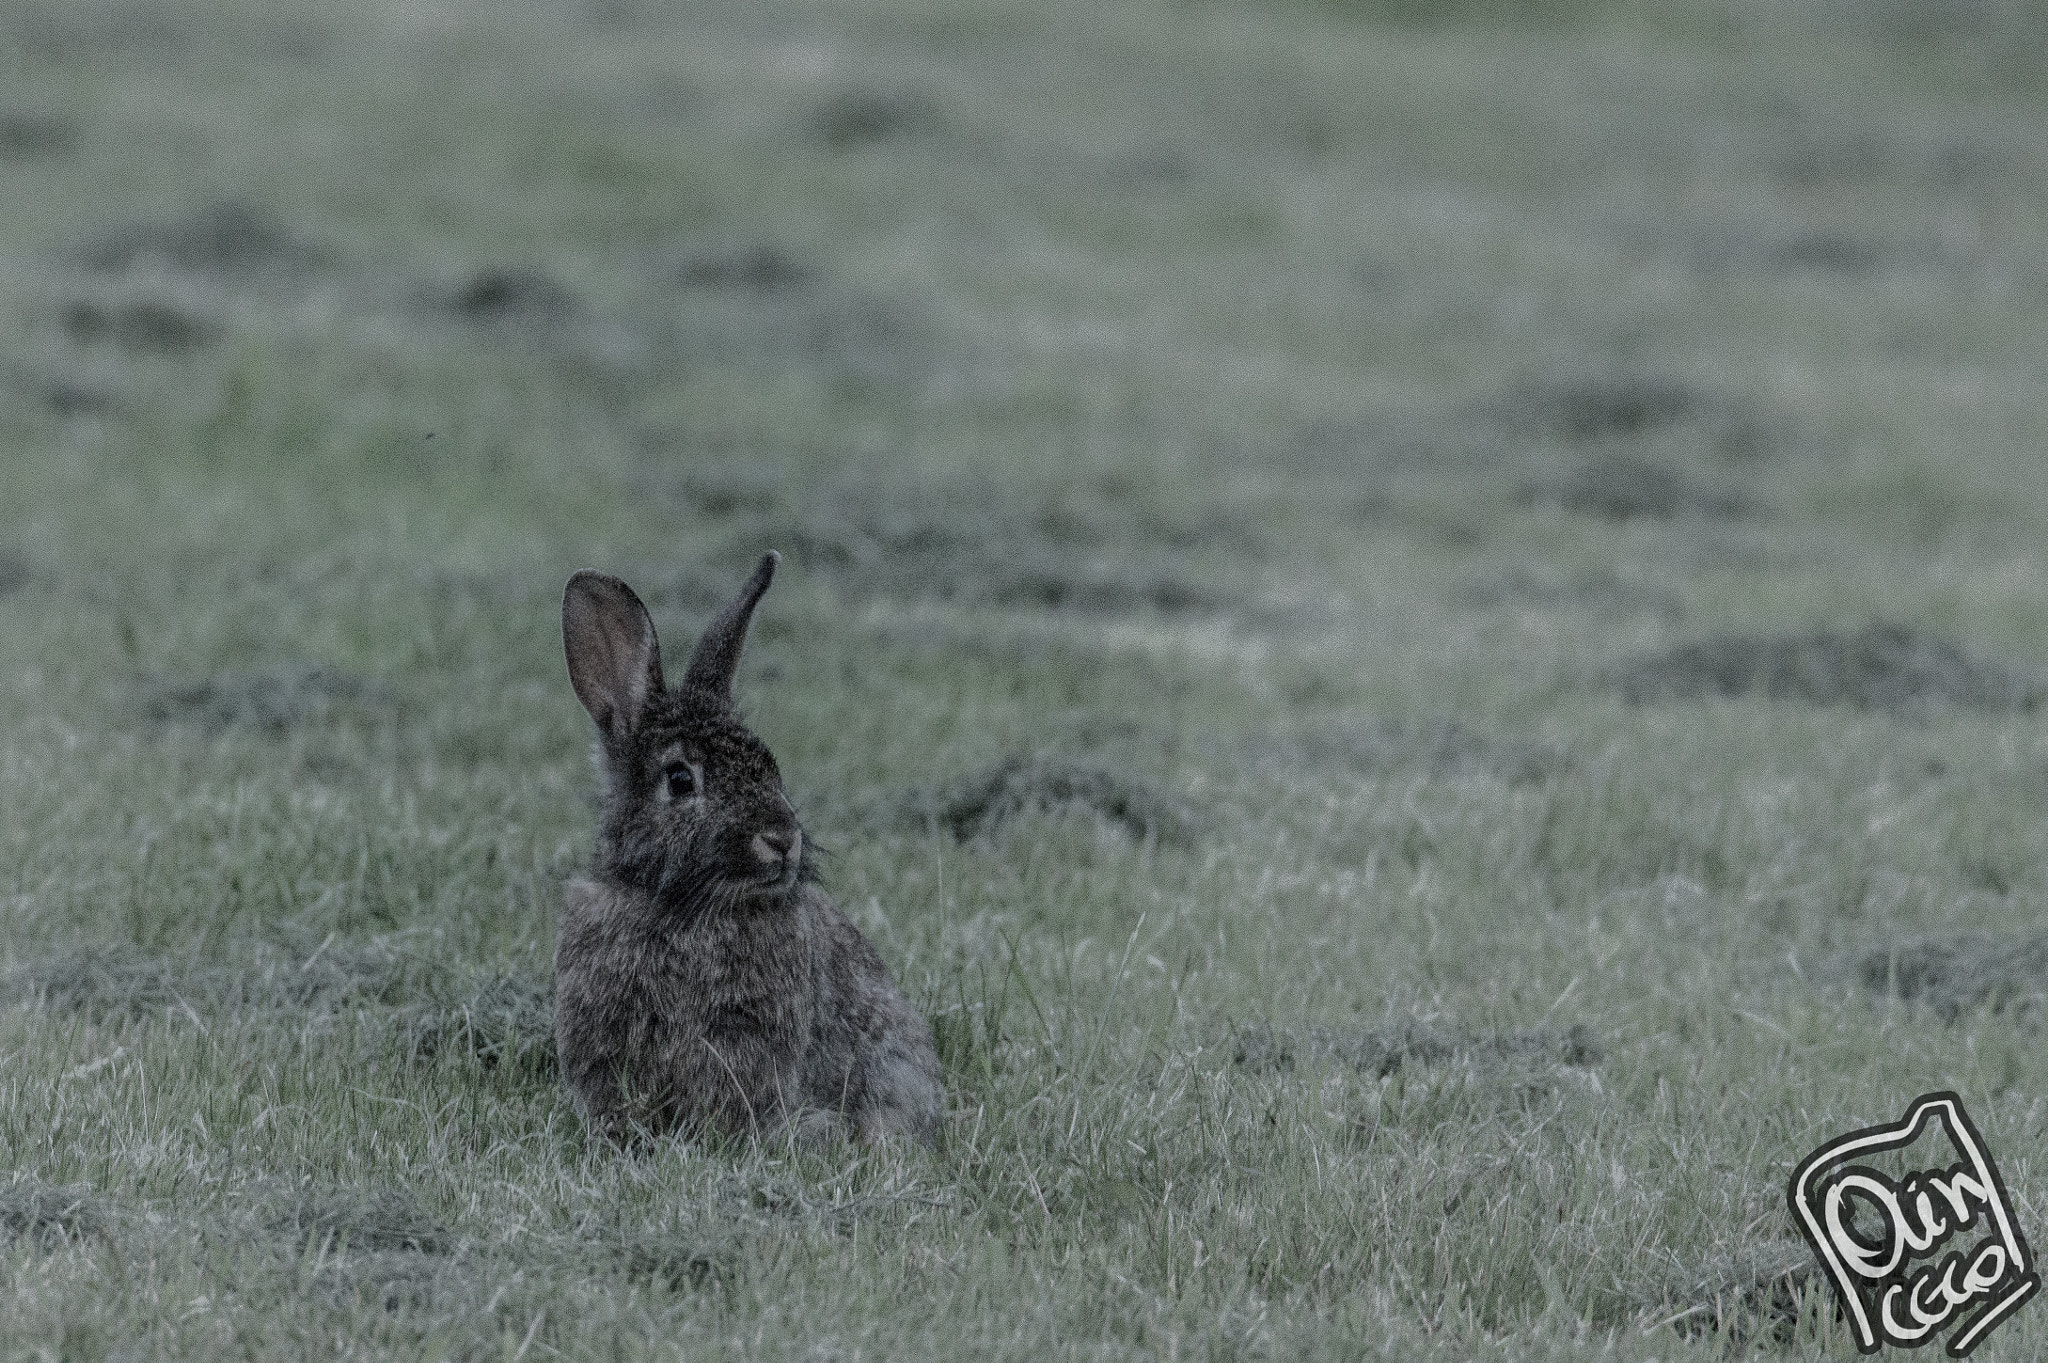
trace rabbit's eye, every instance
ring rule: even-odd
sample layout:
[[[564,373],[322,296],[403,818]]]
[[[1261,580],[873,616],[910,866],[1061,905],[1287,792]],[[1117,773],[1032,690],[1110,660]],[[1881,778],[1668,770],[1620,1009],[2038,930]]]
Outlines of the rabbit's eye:
[[[666,767],[662,774],[662,790],[669,800],[674,801],[685,799],[697,792],[697,779],[694,771],[688,764],[674,763]]]

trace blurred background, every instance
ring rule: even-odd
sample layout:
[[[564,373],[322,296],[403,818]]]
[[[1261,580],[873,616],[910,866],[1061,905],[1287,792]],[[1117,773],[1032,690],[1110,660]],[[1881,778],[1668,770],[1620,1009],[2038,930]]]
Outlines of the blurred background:
[[[33,3],[11,0],[0,20],[7,581],[119,580],[143,666],[219,664],[139,624],[166,594],[228,571],[370,560],[511,582],[598,559],[670,575],[678,604],[700,604],[771,540],[844,604],[933,600],[1123,616],[1189,631],[1411,592],[1441,600],[1421,635],[1456,656],[1475,632],[1515,631],[1530,669],[1742,615],[1929,618],[2012,647],[2039,638],[2044,260],[2043,10],[2027,3],[1409,0],[1076,5],[868,4]]]
[[[735,1276],[791,1349],[848,1320],[914,1349],[906,1284],[962,1274],[955,1323],[1014,1319],[1019,1349],[1239,1320],[1275,1340],[1464,1338],[1533,1321],[1719,1320],[1729,1291],[1785,1325],[1782,1159],[1953,1085],[2003,1159],[2040,1135],[2041,1062],[2009,1023],[2048,1002],[2048,7],[2020,0],[0,0],[0,1000],[0,1043],[46,1068],[0,1115],[9,1160],[146,1243],[279,1245],[268,1268],[197,1267],[129,1299],[84,1271],[17,1305],[47,1326],[98,1311],[106,1338],[213,1339],[148,1301],[245,1300],[237,1330],[391,1329],[386,1288],[466,1339],[639,1340],[645,1323],[564,1268],[603,1218],[689,1291],[699,1244],[740,1237]],[[649,600],[672,657],[765,548],[786,554],[739,680],[851,911],[938,1027],[958,1120],[924,1228],[856,1255],[790,1191],[727,1194],[723,1165],[665,1164],[644,1188],[581,1149],[549,1068],[548,965],[559,885],[589,853],[588,723],[565,682],[558,594],[577,567],[620,573]],[[343,1307],[308,1291],[295,1249],[322,1225],[385,1238]],[[1879,1066],[1863,1050],[1888,1008],[1926,1005]],[[468,1102],[474,1169],[435,1117],[451,1092]],[[808,1322],[774,1314],[776,1283],[831,1305]],[[304,1073],[307,1091],[253,1096],[238,1075]],[[1395,1143],[1340,1177],[1317,1151]],[[1395,1071],[1452,1087],[1380,1105]],[[1365,1077],[1333,1099],[1309,1060]],[[545,1263],[563,1287],[497,1287]],[[294,1203],[265,1178],[342,1191]],[[974,1259],[996,1226],[1018,1259]],[[508,1225],[534,1238],[469,1260]]]
[[[46,705],[73,717],[305,714],[405,687],[468,754],[522,752],[500,713],[453,698],[531,694],[535,730],[562,735],[552,597],[569,570],[598,563],[641,583],[669,629],[690,628],[765,547],[779,547],[817,648],[895,652],[912,695],[948,648],[1012,658],[1023,639],[1078,711],[1111,653],[1163,667],[1193,709],[1148,711],[1180,735],[1321,715],[1470,716],[1540,729],[1609,702],[1753,692],[1863,708],[2008,705],[2043,658],[2048,241],[2047,10],[2025,3],[1409,0],[1044,4],[271,3],[10,0],[0,20],[1,589],[18,596],[5,644]],[[939,741],[973,728],[950,685],[929,698]]]

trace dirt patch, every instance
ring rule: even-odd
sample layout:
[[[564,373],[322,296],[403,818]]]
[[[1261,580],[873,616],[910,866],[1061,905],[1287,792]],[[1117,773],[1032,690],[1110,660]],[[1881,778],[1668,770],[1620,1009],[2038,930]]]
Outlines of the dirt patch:
[[[1521,505],[1555,504],[1573,512],[1615,521],[1643,518],[1669,519],[1683,515],[1730,520],[1755,513],[1756,505],[1747,497],[1697,482],[1649,460],[1629,455],[1609,453],[1594,457],[1558,479],[1525,483],[1516,494]]]
[[[1720,456],[1742,462],[1762,454],[1774,445],[1765,418],[1730,399],[1668,378],[1625,374],[1584,376],[1560,380],[1529,380],[1516,384],[1483,408],[1489,416],[1516,434],[1570,444],[1640,442],[1686,426],[1704,432]]]
[[[1339,1064],[1380,1079],[1408,1067],[1431,1067],[1449,1064],[1530,1063],[1586,1068],[1600,1063],[1604,1053],[1589,1029],[1580,1023],[1564,1029],[1540,1027],[1498,1031],[1473,1031],[1442,1023],[1406,1021],[1383,1026],[1350,1030],[1313,1026],[1280,1029],[1266,1024],[1233,1028],[1227,1045],[1234,1064],[1253,1070],[1290,1072],[1303,1063]]]
[[[1770,251],[1769,264],[1785,270],[1837,274],[1852,277],[1871,274],[1884,265],[1884,255],[1871,243],[1831,233],[1811,233],[1792,238]]]
[[[0,161],[19,161],[66,156],[76,148],[80,136],[74,124],[51,116],[27,111],[0,111]]]
[[[1841,972],[1872,993],[1926,1007],[1945,1023],[1952,1023],[1965,1013],[1983,1009],[2036,1019],[2048,1008],[2048,934],[2023,935],[1967,933],[1909,940],[1849,957],[1839,965]]]
[[[0,548],[0,599],[5,597],[27,586],[32,579],[32,567],[26,556],[18,551],[8,548]]]
[[[266,1218],[269,1231],[304,1245],[325,1243],[360,1251],[405,1251],[416,1254],[446,1254],[454,1248],[454,1238],[409,1191],[389,1185],[365,1188],[339,1187],[309,1190],[287,1199]]]
[[[450,1278],[461,1284],[460,1295],[468,1295],[461,1276],[451,1272],[450,1261],[411,1250],[399,1249],[320,1259],[308,1285],[338,1311],[355,1311],[370,1306],[388,1313],[425,1311],[449,1294]]]
[[[90,358],[53,353],[44,358],[53,366],[66,359],[75,362],[58,367],[35,366],[0,366],[0,394],[21,399],[63,418],[102,415],[119,411],[125,404],[125,389],[115,378],[121,371],[122,359],[103,355]]]
[[[686,287],[763,291],[790,289],[808,284],[814,276],[812,271],[783,249],[769,242],[745,244],[724,244],[688,251],[674,270],[674,278]]]
[[[390,708],[391,698],[383,688],[325,665],[292,663],[252,672],[231,672],[197,680],[148,679],[141,686],[140,713],[152,724],[163,726],[191,725],[214,735],[238,727],[274,735],[348,714],[363,716]]]
[[[118,302],[76,301],[66,307],[61,320],[70,339],[82,345],[110,343],[130,352],[180,352],[209,345],[219,341],[224,331],[217,321],[194,314],[166,299],[142,298]]]
[[[1537,784],[1571,771],[1573,763],[1568,754],[1548,745],[1528,740],[1495,738],[1473,730],[1454,719],[1440,716],[1411,720],[1335,718],[1278,741],[1282,756],[1287,763],[1339,769],[1362,776],[1378,776],[1405,770],[1423,770],[1436,777],[1474,771],[1497,776],[1513,784]]]
[[[71,379],[52,378],[35,382],[32,390],[40,399],[44,407],[62,417],[102,415],[118,411],[122,404],[121,399],[108,387]]]
[[[672,1292],[686,1292],[725,1282],[734,1276],[735,1266],[726,1255],[708,1250],[698,1244],[678,1239],[646,1239],[623,1246],[617,1251],[617,1262],[627,1278],[660,1285]]]
[[[241,201],[223,200],[184,217],[127,224],[103,232],[88,241],[77,256],[81,264],[96,271],[121,271],[151,259],[184,271],[219,273],[306,272],[328,264],[328,251],[294,236],[275,214]]]
[[[1810,1249],[1798,1241],[1775,1241],[1720,1255],[1684,1271],[1674,1268],[1665,1281],[1638,1295],[1641,1311],[1687,1338],[1712,1337],[1741,1349],[1766,1344],[1785,1349],[1793,1343],[1806,1301],[1816,1292],[1827,1293]],[[1835,1311],[1831,1299],[1820,1306],[1823,1311]]]
[[[913,92],[889,92],[866,89],[849,89],[832,96],[813,113],[810,124],[815,134],[830,148],[845,150],[935,130],[941,123],[937,104],[928,96]]]
[[[0,1235],[9,1241],[25,1241],[47,1250],[106,1235],[106,1219],[89,1184],[51,1185],[17,1173],[12,1182],[0,1187]]]
[[[446,309],[466,320],[479,323],[513,323],[562,322],[578,314],[581,306],[573,292],[543,271],[529,267],[492,267],[479,270],[454,288],[445,298]]]
[[[1022,565],[990,575],[974,592],[974,598],[999,605],[1123,613],[1147,609],[1167,614],[1217,611],[1232,603],[1230,597],[1186,579],[1156,569],[1129,574],[1104,564],[1063,566]]]
[[[931,830],[942,829],[961,841],[993,834],[1013,819],[1029,814],[1074,810],[1087,812],[1136,839],[1185,844],[1195,829],[1191,814],[1179,801],[1144,783],[1103,770],[1044,756],[1012,755],[987,768],[935,787],[906,792],[897,802],[902,821]]]
[[[2048,693],[2048,683],[2038,674],[2000,660],[1977,658],[1949,639],[1881,621],[1847,633],[1825,630],[1786,635],[1724,635],[1634,658],[1609,671],[1605,681],[1632,703],[1749,695],[1819,706],[1839,705],[1913,715],[1938,704],[1991,711],[2032,711]]]
[[[1636,435],[1695,418],[1707,407],[1705,396],[1686,386],[1666,380],[1637,377],[1608,377],[1553,383],[1526,382],[1515,387],[1499,404],[1501,412],[1518,427],[1554,434],[1574,442]]]

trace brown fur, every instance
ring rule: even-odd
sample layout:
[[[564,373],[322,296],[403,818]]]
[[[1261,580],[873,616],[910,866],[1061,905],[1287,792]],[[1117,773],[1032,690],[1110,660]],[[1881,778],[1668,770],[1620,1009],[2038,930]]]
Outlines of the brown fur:
[[[618,579],[579,572],[564,595],[564,637],[572,683],[597,725],[605,798],[591,874],[568,885],[556,950],[557,1042],[561,1068],[579,1110],[593,1128],[617,1140],[636,1131],[764,1135],[790,1129],[805,1137],[838,1130],[866,1139],[895,1134],[933,1142],[943,1099],[929,1026],[901,995],[876,952],[816,880],[815,864],[768,750],[731,710],[731,678],[752,612],[779,561],[771,553],[742,593],[708,626],[679,688],[664,686],[655,629],[636,595]]]

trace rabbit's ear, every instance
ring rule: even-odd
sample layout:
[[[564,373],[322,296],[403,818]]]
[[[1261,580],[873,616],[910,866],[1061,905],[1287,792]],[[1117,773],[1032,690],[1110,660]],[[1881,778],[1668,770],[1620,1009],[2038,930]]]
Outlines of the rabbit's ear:
[[[689,658],[683,688],[707,693],[723,706],[730,707],[732,700],[732,681],[754,609],[772,580],[781,556],[772,550],[763,556],[743,590],[706,627]]]
[[[623,736],[636,726],[649,697],[664,690],[659,645],[651,616],[632,589],[615,577],[586,570],[576,573],[568,583],[563,600],[563,639],[570,677],[578,697],[595,722],[610,735]]]

